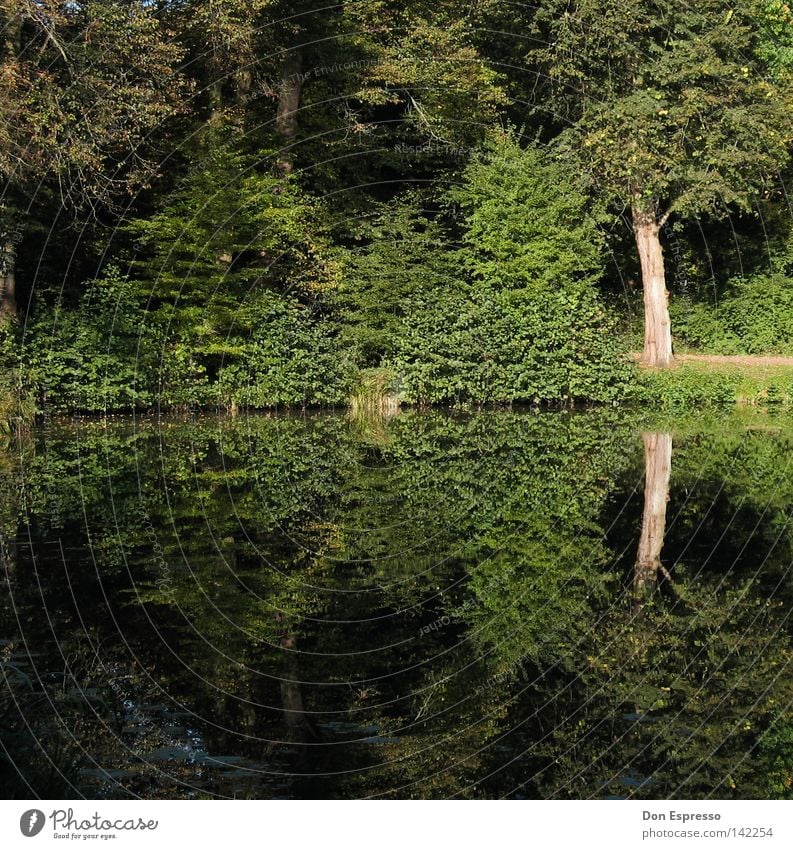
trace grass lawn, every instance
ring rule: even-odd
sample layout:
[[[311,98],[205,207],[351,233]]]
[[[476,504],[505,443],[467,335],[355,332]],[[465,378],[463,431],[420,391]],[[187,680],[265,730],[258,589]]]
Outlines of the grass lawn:
[[[681,355],[673,368],[660,371],[641,369],[641,380],[655,400],[672,405],[710,406],[733,403],[763,407],[793,407],[793,358],[737,356]]]

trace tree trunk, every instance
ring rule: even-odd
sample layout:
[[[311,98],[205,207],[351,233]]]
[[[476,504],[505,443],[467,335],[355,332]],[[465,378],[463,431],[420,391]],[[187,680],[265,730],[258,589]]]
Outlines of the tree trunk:
[[[253,74],[250,67],[246,66],[236,71],[235,75],[236,89],[236,103],[239,108],[245,108],[253,83]]]
[[[290,148],[296,138],[298,126],[298,111],[302,88],[302,53],[298,50],[289,50],[284,61],[278,103],[276,121],[276,131],[282,140],[283,146],[278,163],[279,169],[286,174],[292,172],[293,166]]]
[[[668,292],[666,287],[663,251],[660,239],[660,227],[655,212],[640,201],[633,204],[633,227],[641,265],[644,299],[645,332],[642,364],[652,367],[661,368],[671,366],[673,362],[671,327],[668,309]]]
[[[219,78],[212,81],[209,85],[208,89],[210,109],[210,123],[215,124],[222,118],[223,112],[223,80]]]
[[[644,506],[641,536],[634,571],[634,588],[637,599],[646,596],[656,587],[661,563],[660,556],[664,541],[672,452],[672,434],[647,432],[642,434],[645,453],[645,485]]]
[[[16,60],[21,52],[22,18],[22,14],[17,14],[14,9],[7,10],[4,3],[4,7],[0,13],[0,27],[2,27],[2,48],[3,52],[2,59],[7,62]]]
[[[0,248],[0,321],[15,317],[17,313],[15,269],[16,257],[16,246],[13,240],[8,240]]]
[[[4,201],[0,206],[0,323],[17,316],[15,269],[16,267],[16,252],[20,234],[13,215]],[[13,68],[21,52],[22,16],[4,3],[0,13],[0,27],[2,31],[2,61]]]

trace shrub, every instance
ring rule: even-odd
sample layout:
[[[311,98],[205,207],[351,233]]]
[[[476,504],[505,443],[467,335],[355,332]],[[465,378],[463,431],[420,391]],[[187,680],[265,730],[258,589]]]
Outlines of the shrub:
[[[707,372],[682,366],[678,368],[655,371],[641,371],[636,386],[628,392],[626,399],[654,406],[680,408],[714,407],[734,404],[737,399],[737,392],[741,379],[739,374],[727,374],[720,372]]]
[[[788,721],[781,720],[767,732],[761,741],[759,748],[759,760],[762,765],[760,772],[763,777],[764,786],[769,798],[782,799],[793,799],[793,727],[789,722],[789,718],[785,717]]]
[[[13,321],[0,321],[0,433],[8,433],[27,426],[32,422],[36,410],[32,397],[23,384],[18,342],[16,338],[17,328]]]
[[[793,280],[782,271],[758,274],[730,281],[719,303],[715,306],[680,298],[670,304],[672,323],[677,340],[688,346],[720,354],[753,354],[793,352]]]
[[[231,334],[226,340],[207,337],[199,343],[181,328],[171,333],[160,312],[146,312],[132,283],[112,268],[101,279],[95,280],[75,309],[44,308],[30,324],[23,349],[33,392],[53,412],[103,412],[157,406],[167,408],[234,404],[257,407],[343,403],[350,383],[350,368],[326,322],[312,316],[308,308],[285,296],[267,290],[237,312],[240,334]]]
[[[343,403],[348,395],[352,379],[352,363],[341,352],[338,343],[327,322],[312,315],[307,307],[270,291],[265,291],[255,297],[251,304],[242,310],[241,321],[252,328],[249,338],[238,338],[236,354],[221,367],[215,394],[219,403],[258,407]]]
[[[338,289],[331,296],[332,304],[341,326],[341,335],[344,343],[354,350],[356,359],[362,368],[378,367],[383,359],[394,355],[402,325],[409,313],[427,293],[454,282],[449,273],[449,248],[448,235],[437,218],[431,219],[423,208],[424,199],[416,192],[409,192],[399,196],[376,210],[364,225],[359,225],[358,244],[341,251],[343,271]]]
[[[631,378],[631,368],[618,351],[606,315],[590,291],[569,286],[540,299],[473,285],[469,289],[444,295],[416,309],[403,334],[393,368],[403,379],[403,393],[406,400],[423,403],[464,402],[492,403],[527,402],[569,403],[581,399],[603,401],[616,399],[626,392]]]
[[[55,412],[78,410],[97,412],[134,408],[152,404],[155,398],[158,355],[156,331],[147,320],[130,283],[116,268],[109,268],[101,279],[94,280],[74,310],[55,306],[45,307],[32,320],[25,334],[22,355],[28,366],[30,381],[38,399]]]
[[[453,254],[459,279],[447,280],[437,291],[415,298],[406,311],[392,366],[403,378],[406,399],[420,402],[571,402],[577,399],[604,401],[620,396],[630,379],[630,367],[620,354],[614,329],[596,295],[595,284],[601,273],[601,236],[583,193],[577,189],[574,179],[537,147],[522,149],[511,136],[491,142],[484,155],[467,166],[462,184],[449,192],[448,201],[462,218],[462,247]]]

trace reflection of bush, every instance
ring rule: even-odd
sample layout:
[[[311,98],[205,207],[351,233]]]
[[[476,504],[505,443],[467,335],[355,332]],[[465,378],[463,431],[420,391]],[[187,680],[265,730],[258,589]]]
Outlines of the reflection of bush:
[[[789,561],[790,424],[758,415],[754,431],[717,413],[668,426],[675,434],[670,513],[674,533],[666,550],[674,580],[637,614],[619,583],[621,549],[630,562],[641,516],[640,496],[626,497],[639,480],[641,451],[633,415],[602,408],[582,414],[403,412],[371,431],[367,423],[341,416],[262,416],[165,422],[132,433],[120,423],[82,423],[79,435],[63,424],[52,425],[45,451],[25,456],[25,511],[34,531],[43,542],[68,534],[71,552],[88,550],[70,517],[88,515],[91,547],[105,589],[118,605],[113,623],[92,592],[92,568],[74,568],[74,599],[100,632],[91,641],[103,647],[101,661],[84,659],[71,678],[45,685],[66,724],[101,765],[120,768],[109,780],[83,759],[76,764],[90,792],[186,795],[178,780],[204,787],[217,751],[287,773],[295,766],[295,749],[251,743],[184,719],[187,712],[228,718],[229,726],[268,740],[284,740],[279,644],[287,633],[301,651],[289,676],[308,681],[332,680],[337,687],[304,687],[304,708],[316,714],[320,738],[333,742],[377,734],[377,744],[332,746],[315,771],[377,765],[334,785],[339,795],[402,791],[419,796],[496,796],[530,781],[529,796],[655,795],[688,779],[689,796],[705,796],[720,780],[719,795],[778,795],[785,781],[786,738],[763,737],[789,701],[789,593],[782,582]],[[199,677],[188,677],[131,625],[145,609]],[[62,732],[45,701],[29,712],[44,747],[58,753]],[[137,641],[131,646],[141,665],[113,661],[108,644],[120,625]],[[144,670],[154,670],[168,692],[182,696],[187,709],[177,716]],[[230,766],[212,776],[213,790],[238,789]],[[269,794],[267,779],[248,776],[240,793]],[[741,552],[711,542],[728,525]],[[42,603],[34,587],[13,587],[31,608]],[[185,620],[225,655],[220,661],[203,640],[191,640]],[[48,525],[54,489],[64,523]],[[201,730],[201,749],[194,747],[178,728]],[[21,737],[12,741],[24,758],[36,744]],[[47,599],[60,597],[59,577],[53,572]],[[716,562],[701,574],[696,565],[714,551]],[[682,540],[688,543],[684,565],[673,560]],[[763,562],[762,583],[745,579]],[[26,554],[20,550],[16,575],[25,575]],[[135,593],[125,592],[127,569],[134,575]],[[150,484],[142,497],[133,468]],[[170,592],[157,585],[166,563]],[[55,627],[69,637],[72,626],[64,618]],[[3,636],[14,630],[7,615]]]
[[[764,765],[763,775],[765,779],[768,798],[793,800],[793,725],[790,717],[786,716],[776,722],[766,735],[762,739],[760,746],[760,752]]]
[[[764,737],[793,696],[786,670],[793,659],[785,609],[778,604],[769,607],[761,587],[743,578],[725,585],[721,577],[700,573],[691,578],[679,569],[676,598],[657,598],[655,604],[632,616],[627,607],[615,606],[592,632],[587,657],[580,658],[569,696],[580,720],[562,725],[541,749],[553,765],[542,777],[543,794],[555,797],[692,798],[753,799],[790,797],[784,781],[790,781],[790,733],[785,728]],[[550,706],[559,698],[553,689],[541,690],[542,703]]]

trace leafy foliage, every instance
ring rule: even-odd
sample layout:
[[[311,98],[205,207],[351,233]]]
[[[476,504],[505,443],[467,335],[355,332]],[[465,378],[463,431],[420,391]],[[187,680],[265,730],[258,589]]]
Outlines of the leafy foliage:
[[[3,464],[3,537],[20,519],[35,548],[7,549],[10,599],[0,607],[0,633],[10,636],[10,683],[41,743],[55,756],[68,735],[81,742],[55,761],[83,793],[177,795],[199,788],[244,795],[368,795],[493,797],[508,794],[546,798],[641,797],[777,798],[789,796],[790,604],[791,426],[786,418],[710,415],[665,421],[675,440],[664,560],[674,579],[638,610],[620,580],[631,571],[642,516],[640,424],[636,412],[601,409],[579,413],[409,411],[390,420],[377,440],[344,415],[276,416],[151,422],[142,416],[134,433],[124,422],[53,423],[37,447]],[[288,674],[301,683],[302,708],[328,746],[300,746],[290,738],[282,680]],[[47,769],[21,733],[18,707],[0,700],[7,713],[4,733],[27,777],[44,787]],[[267,772],[246,767],[261,761],[261,744],[226,729],[251,728],[271,741],[267,759],[291,778],[273,787]],[[27,685],[18,629],[39,646],[40,690]],[[26,580],[33,556],[48,582]],[[305,784],[297,764],[328,776]],[[90,625],[91,645],[71,606],[72,599]],[[134,663],[110,636],[125,632]],[[182,735],[194,740],[187,753],[174,751]],[[272,710],[242,711],[256,697]],[[164,633],[179,656],[159,647]],[[50,616],[35,617],[44,596]],[[646,413],[641,429],[659,425]]]
[[[793,352],[793,328],[790,318],[793,313],[793,282],[788,274],[781,272],[754,273],[751,277],[732,279],[716,305],[682,298],[674,307],[673,312],[681,341],[695,348],[719,354],[761,354]]]
[[[221,365],[216,391],[219,401],[227,406],[229,399],[240,406],[259,408],[273,406],[305,406],[309,404],[344,404],[348,396],[354,366],[341,349],[332,327],[295,301],[265,290],[240,308],[238,315],[241,326],[252,328],[248,337],[234,336],[236,348],[234,355]]]
[[[432,298],[454,284],[454,261],[448,235],[440,221],[420,206],[423,195],[415,192],[402,195],[376,209],[358,229],[355,243],[342,253],[343,272],[338,288],[331,299],[342,323],[341,336],[363,367],[375,366],[394,355],[404,323],[418,308],[422,298]]]
[[[549,45],[541,51],[541,61],[548,74],[551,96],[573,124],[561,137],[601,189],[627,201],[635,195],[685,216],[733,204],[746,206],[760,182],[773,176],[787,159],[790,140],[790,88],[767,77],[760,60],[757,22],[763,15],[765,0],[743,3],[739,9],[727,0],[708,0],[695,6],[668,2],[619,3],[612,0],[594,0],[571,9],[566,2],[542,3],[537,24]]]
[[[108,411],[150,406],[156,395],[158,340],[139,303],[133,285],[116,269],[109,269],[103,278],[94,281],[75,308],[54,306],[38,313],[27,329],[23,351],[30,379],[43,406],[53,412],[63,412],[78,409],[89,411]]]
[[[30,379],[43,406],[53,412],[79,410],[103,412],[153,407],[182,407],[212,404],[261,407],[343,403],[349,386],[350,370],[327,323],[296,301],[265,290],[240,307],[236,315],[237,323],[225,338],[215,377],[209,375],[202,349],[151,320],[151,314],[144,309],[134,283],[112,269],[93,286],[75,309],[44,310],[30,326],[25,354]]]
[[[702,408],[734,405],[736,401],[739,378],[736,374],[710,373],[682,366],[678,368],[661,372],[643,372],[635,389],[631,390],[629,397],[644,404],[650,404],[657,407],[686,408]]]
[[[73,206],[114,200],[126,186],[138,186],[151,178],[153,163],[144,153],[148,134],[181,111],[188,87],[176,67],[184,55],[178,43],[167,35],[151,4],[105,0],[69,3],[11,0],[4,4],[3,17],[7,26],[0,76],[0,174],[10,182],[56,178],[64,202]]]
[[[13,321],[25,304],[31,312],[4,336],[7,406],[58,411],[340,404],[375,374],[385,402],[567,404],[676,396],[675,403],[718,403],[717,378],[699,392],[636,379],[615,330],[619,308],[598,289],[631,286],[635,270],[622,226],[627,206],[655,233],[674,214],[676,240],[663,236],[677,261],[686,300],[671,307],[683,344],[727,352],[787,351],[791,345],[790,258],[761,269],[765,245],[776,258],[790,214],[779,190],[791,149],[791,10],[779,0],[751,0],[738,9],[726,0],[698,3],[546,0],[527,6],[484,0],[462,14],[453,2],[374,0],[322,10],[308,0],[211,0],[171,4],[9,0],[0,12],[0,171],[6,183],[0,208],[0,322]],[[734,226],[752,247],[738,256],[726,249]],[[710,251],[695,242],[699,226],[719,241]],[[719,295],[712,306],[696,299],[711,283]]]
[[[405,321],[393,367],[404,379],[406,397],[420,402],[506,402],[517,401],[569,403],[577,399],[604,400],[615,397],[630,376],[609,331],[610,320],[595,293],[594,284],[601,272],[598,230],[585,201],[567,172],[535,147],[521,148],[512,137],[494,141],[485,155],[467,167],[462,184],[448,192],[449,202],[460,207],[463,246],[454,253],[454,264],[465,274],[457,284],[420,298]]]

